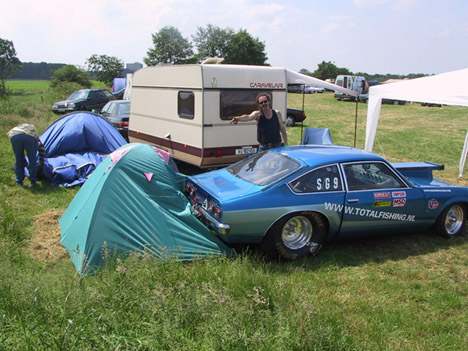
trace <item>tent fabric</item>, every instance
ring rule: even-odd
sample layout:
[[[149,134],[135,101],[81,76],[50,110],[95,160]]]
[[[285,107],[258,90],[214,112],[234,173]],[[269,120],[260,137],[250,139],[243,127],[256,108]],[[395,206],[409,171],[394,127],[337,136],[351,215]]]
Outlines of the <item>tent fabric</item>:
[[[114,78],[113,81],[112,88],[112,92],[115,93],[119,92],[120,91],[125,88],[126,88],[126,78]]]
[[[384,98],[417,102],[463,106],[468,106],[468,85],[465,83],[468,79],[468,68],[436,75],[371,87],[369,93],[366,128],[365,147],[365,151],[372,151],[379,121],[381,108],[382,99]],[[465,142],[459,165],[459,176],[462,176],[468,150],[468,131]]]
[[[305,129],[304,135],[301,143],[302,145],[317,144],[333,144],[331,134],[328,128],[309,128],[309,127]]]
[[[105,156],[127,143],[126,141],[112,125],[103,118],[96,114],[88,112],[73,112],[62,117],[49,126],[39,137],[45,149],[45,157],[42,175],[51,181],[51,185],[70,186],[82,184],[95,168],[101,163]]]
[[[288,69],[285,69],[286,75],[286,80],[288,84],[305,84],[341,92],[345,94],[357,97],[360,95],[356,92],[334,84],[326,82],[322,80],[306,75],[292,71]]]
[[[92,273],[104,263],[105,257],[113,257],[134,252],[150,254],[162,260],[191,260],[211,256],[232,255],[231,249],[212,233],[193,215],[189,201],[183,193],[186,178],[163,160],[158,149],[149,145],[132,143],[121,147],[104,160],[96,169],[76,195],[59,221],[61,229],[61,243],[67,250],[77,271],[81,274]]]
[[[367,117],[365,148],[368,151],[372,151],[379,119],[382,98],[420,102],[464,106],[468,106],[468,85],[465,83],[468,78],[468,68],[432,76],[413,79],[393,83],[370,87],[369,94]]]

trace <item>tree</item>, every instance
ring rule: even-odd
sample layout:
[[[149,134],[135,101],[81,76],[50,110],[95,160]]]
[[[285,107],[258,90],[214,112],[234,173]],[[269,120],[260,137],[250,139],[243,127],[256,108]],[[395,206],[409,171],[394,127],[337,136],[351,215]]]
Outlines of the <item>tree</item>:
[[[110,86],[112,83],[114,78],[120,77],[124,69],[124,65],[122,61],[116,57],[113,57],[105,55],[95,55],[90,56],[86,62],[88,70],[96,74],[97,80],[105,83]]]
[[[312,76],[312,72],[311,72],[308,70],[304,68],[303,68],[298,72],[305,75],[307,75]]]
[[[263,66],[267,65],[266,61],[268,58],[265,52],[265,44],[257,38],[253,38],[246,30],[241,29],[241,30],[232,36],[228,51],[224,61],[225,63],[249,65],[258,65]]]
[[[59,87],[63,83],[75,83],[82,87],[91,88],[92,85],[85,71],[76,67],[72,65],[66,65],[61,68],[56,70],[51,78],[50,83],[50,88],[55,88]]]
[[[200,27],[197,28],[197,33],[192,37],[196,47],[197,47],[199,57],[203,60],[209,57],[225,57],[228,53],[232,38],[234,34],[234,30],[230,28],[223,29],[219,27],[208,24],[206,28]]]
[[[246,30],[241,30],[233,35],[230,42],[229,48],[226,54],[224,63],[235,64],[258,65],[267,65],[267,57],[265,51],[265,44],[257,38],[253,38]]]
[[[0,98],[7,96],[7,91],[5,83],[5,79],[13,76],[21,69],[22,65],[20,60],[16,56],[16,51],[12,41],[7,40],[0,38]]]
[[[317,70],[312,73],[312,76],[323,80],[330,79],[335,79],[337,75],[352,75],[352,72],[345,68],[340,68],[336,66],[333,62],[327,61],[329,62],[323,61],[318,65],[318,66]]]
[[[178,29],[172,26],[167,26],[162,28],[159,32],[152,34],[152,39],[154,46],[154,48],[149,49],[147,53],[147,57],[144,58],[144,62],[149,66],[153,66],[162,63],[182,64],[186,63],[190,63],[194,61],[194,57],[191,44],[187,39],[183,37]]]

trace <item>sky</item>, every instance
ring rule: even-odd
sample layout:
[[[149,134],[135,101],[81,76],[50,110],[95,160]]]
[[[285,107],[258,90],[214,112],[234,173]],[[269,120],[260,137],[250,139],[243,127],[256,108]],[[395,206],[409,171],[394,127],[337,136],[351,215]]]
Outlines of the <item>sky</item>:
[[[314,72],[322,61],[330,61],[353,72],[363,72],[371,74],[405,74],[413,73],[438,74],[468,67],[468,1],[462,0],[235,0],[57,0],[0,0],[0,38],[12,41],[21,62],[65,63],[85,67],[86,60],[94,54],[114,56],[126,63],[142,62],[149,49],[154,47],[151,36],[165,26],[174,26],[191,42],[199,27],[205,27],[209,24],[222,28],[243,29],[264,43],[269,64],[297,71],[304,68]]]

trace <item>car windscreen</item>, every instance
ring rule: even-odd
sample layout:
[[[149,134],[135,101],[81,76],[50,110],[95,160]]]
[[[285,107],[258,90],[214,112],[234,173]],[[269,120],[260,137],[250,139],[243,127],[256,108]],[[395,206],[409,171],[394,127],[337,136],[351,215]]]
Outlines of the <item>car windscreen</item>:
[[[117,105],[114,103],[107,103],[103,108],[101,111],[101,114],[114,114],[116,113],[116,109]]]
[[[300,167],[300,163],[282,154],[267,151],[245,159],[226,168],[230,173],[248,182],[261,186],[270,184]]]
[[[87,99],[88,93],[87,91],[75,91],[75,92],[71,94],[68,98],[68,100],[82,100]]]

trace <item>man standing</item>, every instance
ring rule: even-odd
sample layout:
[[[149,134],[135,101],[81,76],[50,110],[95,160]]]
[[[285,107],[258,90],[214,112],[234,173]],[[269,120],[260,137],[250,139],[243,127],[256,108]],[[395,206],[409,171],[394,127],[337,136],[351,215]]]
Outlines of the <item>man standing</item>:
[[[279,110],[273,110],[271,107],[271,97],[266,93],[262,93],[257,96],[256,101],[259,106],[259,110],[253,111],[252,113],[233,117],[231,123],[236,124],[240,121],[246,121],[257,120],[257,139],[260,144],[259,152],[282,146],[282,139],[284,145],[288,145],[287,135],[281,114]]]
[[[28,158],[28,162],[29,178],[31,182],[31,186],[33,187],[37,185],[37,160],[38,142],[37,131],[34,125],[30,124],[21,124],[10,130],[7,134],[10,139],[15,156],[15,170],[16,178],[15,180],[18,186],[24,186],[23,181],[25,177],[24,169],[26,165],[25,158],[25,151]]]

